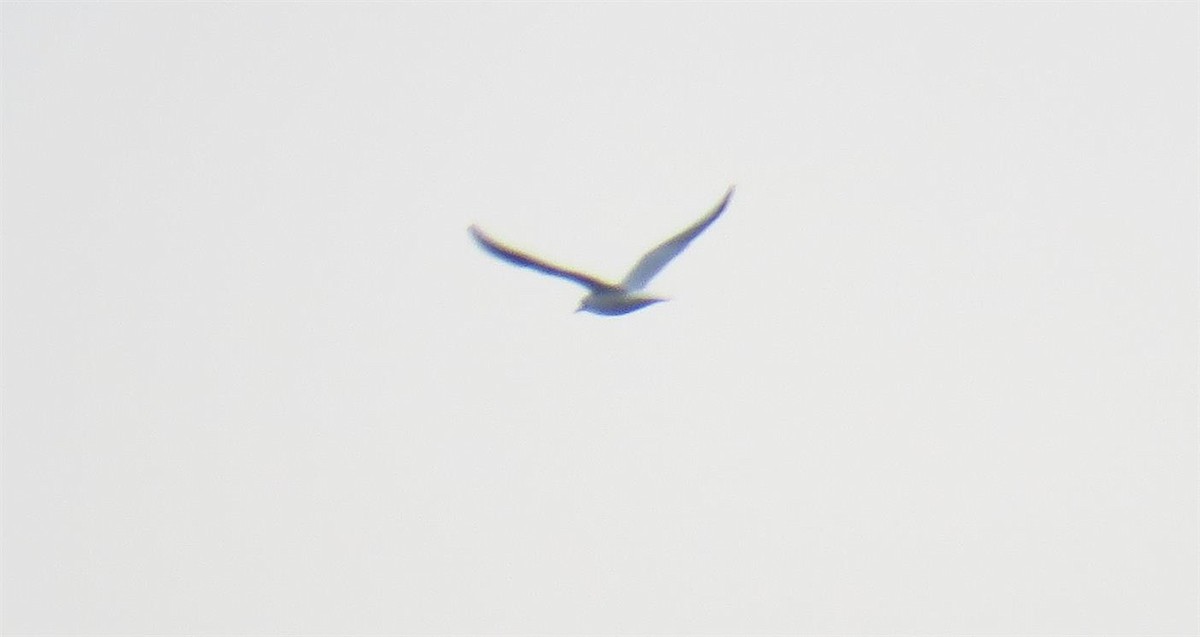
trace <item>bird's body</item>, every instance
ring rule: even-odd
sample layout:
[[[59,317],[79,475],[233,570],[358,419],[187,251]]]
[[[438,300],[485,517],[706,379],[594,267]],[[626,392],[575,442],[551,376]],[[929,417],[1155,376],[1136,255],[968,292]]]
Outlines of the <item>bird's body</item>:
[[[530,268],[551,275],[571,280],[589,289],[589,294],[583,298],[577,311],[583,311],[605,315],[620,315],[629,313],[666,299],[648,295],[641,292],[647,283],[723,212],[733,193],[732,186],[724,197],[706,216],[645,254],[621,282],[615,284],[581,272],[558,266],[496,241],[474,225],[469,229],[475,240],[488,252],[517,266]]]
[[[658,302],[665,301],[665,299],[623,290],[610,291],[606,290],[589,293],[582,299],[578,311],[587,311],[592,313],[612,316],[626,314]]]

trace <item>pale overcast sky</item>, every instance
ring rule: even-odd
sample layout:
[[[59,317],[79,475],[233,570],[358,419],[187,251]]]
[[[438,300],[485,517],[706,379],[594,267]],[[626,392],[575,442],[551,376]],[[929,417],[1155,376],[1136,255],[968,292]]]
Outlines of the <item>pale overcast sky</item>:
[[[1197,516],[1197,10],[1195,2],[1065,3],[646,4],[4,3],[2,17],[3,395],[3,633],[210,635],[214,634],[635,633],[1174,635],[1198,633]],[[673,300],[616,319],[572,313],[584,289],[490,258],[465,233],[471,222],[520,247],[616,279],[648,248],[705,213],[733,183],[738,190],[726,213],[650,286]]]

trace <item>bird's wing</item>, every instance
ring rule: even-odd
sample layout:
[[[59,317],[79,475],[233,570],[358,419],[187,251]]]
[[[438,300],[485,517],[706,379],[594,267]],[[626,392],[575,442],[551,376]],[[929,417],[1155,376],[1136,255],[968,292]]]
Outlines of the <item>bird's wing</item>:
[[[626,276],[620,286],[631,291],[641,289],[694,239],[723,213],[735,189],[731,186],[723,199],[705,216],[689,227],[659,245],[643,256]]]
[[[539,259],[519,250],[502,244],[489,236],[473,224],[468,230],[481,247],[493,255],[518,266],[530,268],[550,275],[568,279],[587,287],[590,291],[613,290],[617,288],[612,284],[587,274],[561,267]]]

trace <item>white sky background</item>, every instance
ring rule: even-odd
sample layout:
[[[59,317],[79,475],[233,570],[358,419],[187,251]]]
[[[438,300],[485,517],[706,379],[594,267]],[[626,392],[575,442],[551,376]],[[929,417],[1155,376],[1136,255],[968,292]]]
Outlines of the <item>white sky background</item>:
[[[10,634],[565,632],[1193,634],[1197,627],[1197,9],[1187,3],[533,5],[329,4],[7,4],[3,6],[3,630]],[[583,289],[504,264],[479,250],[465,232],[470,223],[555,260],[618,278],[642,252],[703,214],[736,182],[730,209],[650,286],[674,300],[619,318],[572,314]]]

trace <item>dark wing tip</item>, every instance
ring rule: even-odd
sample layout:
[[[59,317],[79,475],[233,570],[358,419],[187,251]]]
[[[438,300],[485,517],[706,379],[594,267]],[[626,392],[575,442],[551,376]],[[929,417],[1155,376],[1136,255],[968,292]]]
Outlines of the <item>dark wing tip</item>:
[[[475,224],[473,224],[467,229],[474,240],[481,246],[490,251],[497,251],[500,247],[497,241],[491,237]]]
[[[516,251],[502,244],[490,236],[473,223],[468,229],[469,232],[478,245],[486,251],[496,256],[507,259],[512,259]]]
[[[723,198],[717,206],[717,211],[723,211],[726,206],[727,206],[733,195],[735,193],[736,185],[730,185],[726,193]]]
[[[711,210],[708,214],[704,217],[691,229],[697,234],[722,215],[729,203],[735,191],[736,185],[731,185],[723,197]]]

